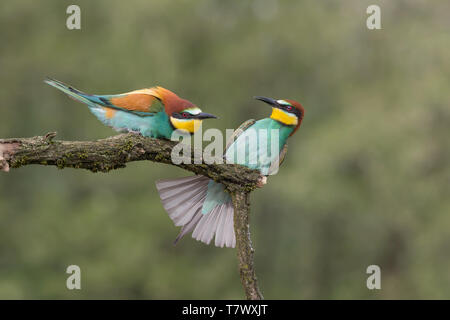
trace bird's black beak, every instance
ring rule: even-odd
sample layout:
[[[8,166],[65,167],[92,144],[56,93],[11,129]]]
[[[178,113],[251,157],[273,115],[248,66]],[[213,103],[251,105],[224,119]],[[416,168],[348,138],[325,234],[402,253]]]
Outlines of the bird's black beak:
[[[274,107],[275,107],[279,106],[278,102],[274,99],[260,96],[255,96],[254,98],[258,100],[262,101]]]
[[[213,118],[217,118],[216,116],[208,113],[207,113],[202,112],[194,116],[195,119],[204,119]]]

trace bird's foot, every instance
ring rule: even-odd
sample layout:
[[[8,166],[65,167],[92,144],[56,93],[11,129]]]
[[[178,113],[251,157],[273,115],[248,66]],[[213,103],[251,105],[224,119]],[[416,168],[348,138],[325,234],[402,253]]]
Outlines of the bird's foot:
[[[267,176],[260,176],[260,177],[257,182],[256,186],[259,188],[261,188],[265,185],[267,184]]]
[[[142,133],[140,131],[134,130],[128,130],[129,133],[137,135],[142,136]]]

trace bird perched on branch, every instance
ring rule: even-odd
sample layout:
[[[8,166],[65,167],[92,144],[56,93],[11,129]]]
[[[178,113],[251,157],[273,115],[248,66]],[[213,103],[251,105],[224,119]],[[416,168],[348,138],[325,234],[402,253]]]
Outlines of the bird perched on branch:
[[[225,190],[223,185],[203,176],[198,175],[184,178],[157,181],[156,185],[164,207],[176,226],[182,227],[174,243],[193,230],[192,237],[207,244],[215,237],[215,245],[221,247],[235,247],[236,241],[234,231],[234,210],[230,195]],[[227,163],[238,163],[254,169],[259,169],[263,178],[277,170],[278,165],[282,162],[287,151],[287,139],[295,133],[301,125],[305,111],[301,104],[292,100],[279,100],[263,97],[254,97],[272,106],[271,116],[258,121],[248,120],[235,131],[227,145],[224,157]],[[275,146],[270,152],[267,150],[269,145]]]
[[[203,119],[212,118],[217,118],[214,115],[202,112],[202,110],[189,101],[181,98],[169,90],[158,86],[150,88],[142,89],[120,94],[110,95],[94,95],[86,94],[76,89],[57,80],[47,78],[44,82],[62,91],[74,99],[87,104],[91,112],[104,124],[111,127],[120,132],[136,132],[141,134],[146,137],[161,138],[170,139],[171,135],[174,130],[178,129],[193,133],[199,128]]]

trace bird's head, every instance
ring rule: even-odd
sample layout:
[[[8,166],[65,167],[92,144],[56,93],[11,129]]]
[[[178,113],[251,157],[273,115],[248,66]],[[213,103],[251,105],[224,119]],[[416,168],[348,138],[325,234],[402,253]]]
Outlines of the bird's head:
[[[258,96],[254,99],[260,100],[268,104],[272,107],[272,113],[270,117],[271,118],[285,125],[290,126],[295,126],[295,128],[290,135],[293,135],[298,129],[303,119],[305,111],[303,107],[300,103],[293,100],[287,99],[277,100],[270,98]]]
[[[174,128],[187,131],[190,133],[193,133],[199,129],[203,119],[214,118],[218,118],[211,114],[203,112],[201,109],[193,105],[188,107],[179,109],[181,111],[176,111],[169,115],[170,120]]]
[[[189,101],[179,97],[174,93],[168,90],[161,87],[157,87],[158,92],[158,96],[165,106],[165,110],[168,116],[169,116],[170,122],[175,129],[185,130],[190,133],[193,133],[199,129],[202,122],[202,120],[210,118],[218,118],[213,115],[208,113],[202,112],[202,110]]]

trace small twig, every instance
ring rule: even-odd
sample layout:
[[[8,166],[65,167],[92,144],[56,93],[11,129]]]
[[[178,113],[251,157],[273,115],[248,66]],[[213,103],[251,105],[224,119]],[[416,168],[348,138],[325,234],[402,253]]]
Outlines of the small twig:
[[[51,132],[47,133],[44,137],[44,140],[49,142],[50,144],[54,138],[57,134],[56,132]]]

